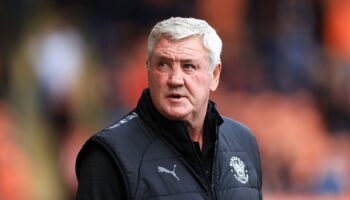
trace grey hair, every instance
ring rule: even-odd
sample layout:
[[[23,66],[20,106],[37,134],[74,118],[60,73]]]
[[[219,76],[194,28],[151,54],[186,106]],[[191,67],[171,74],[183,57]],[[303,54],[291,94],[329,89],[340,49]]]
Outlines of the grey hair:
[[[221,62],[222,41],[216,32],[206,21],[198,19],[192,18],[173,17],[157,23],[153,28],[149,36],[148,41],[148,48],[147,46],[148,55],[147,60],[151,59],[155,46],[159,39],[163,36],[173,40],[180,40],[187,37],[193,36],[197,36],[201,37],[204,46],[207,50],[209,54],[210,69],[214,70],[215,66]]]

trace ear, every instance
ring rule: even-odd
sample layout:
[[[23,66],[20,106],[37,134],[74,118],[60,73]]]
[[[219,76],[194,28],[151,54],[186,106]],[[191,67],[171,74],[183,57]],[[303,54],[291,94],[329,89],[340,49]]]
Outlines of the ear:
[[[151,77],[151,73],[150,75],[151,72],[150,67],[150,63],[148,59],[146,61],[147,78],[148,84],[148,89],[150,86],[151,79],[150,81]]]
[[[218,86],[220,77],[221,71],[222,66],[221,63],[220,63],[216,64],[216,65],[214,69],[211,73],[212,78],[210,86],[210,89],[212,92],[216,90]]]
[[[149,67],[150,63],[148,57],[146,60],[146,67],[148,71],[149,69]]]

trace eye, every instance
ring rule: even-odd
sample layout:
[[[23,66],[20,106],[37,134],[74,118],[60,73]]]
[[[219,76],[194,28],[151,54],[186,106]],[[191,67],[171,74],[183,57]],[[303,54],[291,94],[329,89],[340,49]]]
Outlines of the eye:
[[[160,70],[167,70],[169,65],[165,62],[161,61],[157,63],[157,68]]]
[[[184,65],[183,63],[183,68],[186,70],[192,70],[190,71],[195,70],[198,68],[193,64],[189,63],[185,63]]]
[[[165,67],[166,65],[166,63],[161,61],[158,63],[159,68],[160,67]]]

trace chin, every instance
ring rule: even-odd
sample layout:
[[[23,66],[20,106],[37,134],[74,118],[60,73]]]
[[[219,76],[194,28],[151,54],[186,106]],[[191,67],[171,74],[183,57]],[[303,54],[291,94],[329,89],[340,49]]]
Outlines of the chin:
[[[185,119],[188,114],[188,112],[176,112],[170,111],[166,111],[162,114],[166,115],[164,116],[171,120],[182,121]]]
[[[178,121],[184,121],[185,117],[185,115],[167,115],[170,117],[167,117],[171,120]]]

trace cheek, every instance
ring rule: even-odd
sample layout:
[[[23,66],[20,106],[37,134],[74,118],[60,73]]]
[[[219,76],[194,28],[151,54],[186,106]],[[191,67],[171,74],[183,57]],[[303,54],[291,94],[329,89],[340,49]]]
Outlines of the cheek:
[[[149,84],[149,86],[153,88],[154,89],[158,89],[162,87],[166,84],[166,75],[159,72],[149,72],[148,78]]]
[[[189,89],[196,91],[201,90],[210,90],[210,85],[211,81],[210,77],[209,77],[205,75],[201,75],[203,76],[198,76],[188,77],[187,82],[186,80]]]

